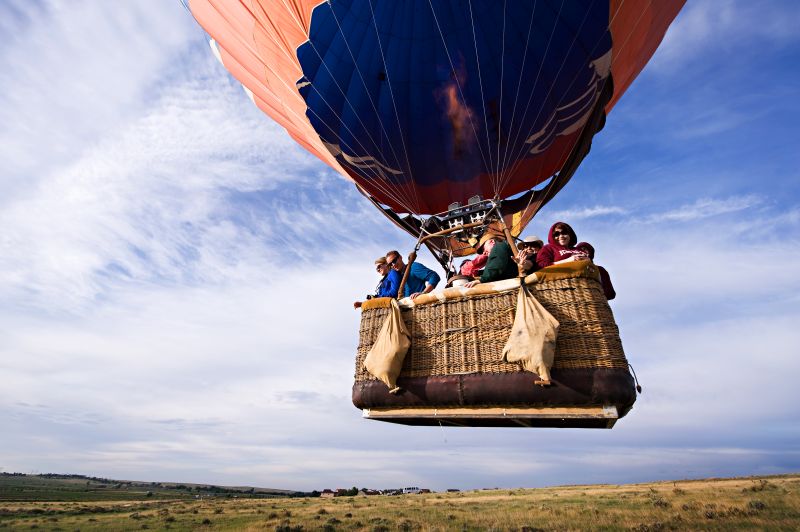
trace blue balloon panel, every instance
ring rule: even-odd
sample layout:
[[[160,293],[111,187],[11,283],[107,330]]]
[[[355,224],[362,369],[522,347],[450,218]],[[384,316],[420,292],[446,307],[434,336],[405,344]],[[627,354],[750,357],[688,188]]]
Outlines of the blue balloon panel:
[[[610,72],[611,43],[608,1],[519,0],[471,0],[392,1],[340,0],[320,4],[312,13],[309,40],[296,50],[304,75],[296,84],[308,107],[307,117],[323,142],[364,190],[397,210],[424,213],[440,212],[452,201],[463,201],[474,194],[505,197],[533,187],[558,171],[575,144]]]

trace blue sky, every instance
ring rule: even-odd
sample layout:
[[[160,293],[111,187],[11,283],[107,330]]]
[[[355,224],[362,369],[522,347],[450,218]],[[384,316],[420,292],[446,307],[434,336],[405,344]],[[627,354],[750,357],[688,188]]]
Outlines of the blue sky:
[[[11,2],[0,3],[0,23],[5,39],[0,57],[0,289],[0,468],[5,471],[69,472],[130,479],[241,484],[297,489],[351,486],[504,487],[774,473],[800,470],[800,415],[794,378],[800,371],[800,277],[800,197],[798,124],[800,120],[800,10],[794,2],[693,2],[682,11],[654,59],[616,107],[577,175],[530,226],[530,232],[543,235],[554,220],[564,219],[597,248],[597,261],[610,269],[619,296],[612,303],[626,351],[645,389],[632,412],[611,431],[407,428],[363,420],[349,401],[359,318],[349,304],[375,286],[372,260],[391,248],[411,249],[412,239],[385,221],[350,185],[293,143],[285,132],[260,113],[211,54],[204,34],[179,2]]]

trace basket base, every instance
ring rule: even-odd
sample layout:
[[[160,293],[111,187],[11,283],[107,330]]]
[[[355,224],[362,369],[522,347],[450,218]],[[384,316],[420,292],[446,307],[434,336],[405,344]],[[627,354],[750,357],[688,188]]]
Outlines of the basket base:
[[[511,407],[392,407],[366,408],[361,412],[364,418],[401,424],[417,426],[505,427],[544,427],[567,428],[612,428],[620,416],[615,406],[555,407]]]
[[[538,375],[529,372],[456,374],[424,377],[401,377],[396,381],[401,390],[398,394],[389,394],[387,385],[375,379],[356,381],[353,386],[353,404],[360,409],[423,409],[430,411],[451,408],[483,409],[496,407],[529,409],[540,408],[544,412],[555,412],[559,409],[616,407],[618,418],[622,418],[630,409],[636,398],[634,379],[626,368],[590,368],[580,369],[552,368],[551,373],[551,386],[537,386]]]

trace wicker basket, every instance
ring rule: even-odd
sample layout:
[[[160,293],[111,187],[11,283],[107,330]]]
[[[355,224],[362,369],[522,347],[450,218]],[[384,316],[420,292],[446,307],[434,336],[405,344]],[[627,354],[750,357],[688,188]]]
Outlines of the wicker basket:
[[[497,374],[522,372],[520,365],[500,362],[502,350],[509,336],[514,319],[517,299],[517,289],[506,292],[474,296],[423,305],[403,310],[403,317],[411,333],[411,350],[406,356],[400,377],[427,377],[466,374]],[[546,309],[560,322],[553,369],[617,369],[627,371],[628,366],[613,315],[598,281],[587,276],[528,285],[533,293]],[[375,340],[388,311],[382,307],[363,311],[356,361],[355,382],[377,380],[363,368],[363,361]]]

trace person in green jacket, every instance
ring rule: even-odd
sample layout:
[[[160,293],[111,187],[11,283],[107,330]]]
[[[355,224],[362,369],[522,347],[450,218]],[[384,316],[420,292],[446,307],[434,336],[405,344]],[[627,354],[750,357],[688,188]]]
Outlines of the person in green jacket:
[[[488,259],[479,280],[472,281],[465,286],[471,287],[481,283],[485,283],[517,277],[518,273],[518,268],[510,246],[502,235],[488,230],[480,239],[477,249],[478,254],[488,254]]]

